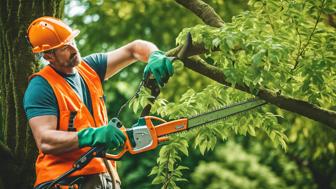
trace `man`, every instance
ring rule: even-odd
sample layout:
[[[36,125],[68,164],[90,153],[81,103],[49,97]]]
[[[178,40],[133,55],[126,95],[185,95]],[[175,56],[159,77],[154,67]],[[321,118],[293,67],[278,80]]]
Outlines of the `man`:
[[[116,126],[116,122],[108,122],[102,85],[103,81],[108,79],[119,71],[137,60],[148,62],[144,72],[144,77],[151,73],[155,78],[159,85],[163,85],[173,73],[172,63],[154,44],[141,40],[136,40],[120,48],[110,52],[93,54],[82,58],[76,46],[74,39],[78,34],[79,30],[73,30],[60,20],[52,17],[42,17],[33,21],[27,31],[27,37],[32,47],[33,53],[41,53],[43,58],[50,63],[40,71],[32,75],[27,89],[24,96],[24,108],[38,148],[39,154],[36,163],[36,177],[35,188],[43,188],[56,178],[72,168],[72,164],[82,155],[92,147],[99,145],[104,145],[110,148],[122,147],[125,141],[125,136]],[[94,158],[89,164],[82,169],[70,175],[59,187],[74,187],[74,183],[81,188],[120,188],[120,180],[116,171],[114,162],[104,161],[100,158]]]

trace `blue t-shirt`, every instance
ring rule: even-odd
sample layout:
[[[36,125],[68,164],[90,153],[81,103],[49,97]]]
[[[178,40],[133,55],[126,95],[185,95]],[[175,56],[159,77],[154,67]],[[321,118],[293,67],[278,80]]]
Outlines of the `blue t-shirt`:
[[[56,97],[50,85],[45,79],[40,76],[35,76],[29,83],[24,95],[23,102],[24,109],[28,120],[32,118],[37,116],[48,115],[53,115],[58,116],[59,112]],[[69,84],[74,90],[92,114],[92,107],[90,95],[86,85],[84,81],[78,72],[73,74],[67,74],[61,73],[57,71]],[[99,76],[102,83],[103,83],[105,76],[107,64],[107,54],[103,53],[98,53],[96,54],[92,54],[83,58],[83,59],[90,67],[96,71]]]

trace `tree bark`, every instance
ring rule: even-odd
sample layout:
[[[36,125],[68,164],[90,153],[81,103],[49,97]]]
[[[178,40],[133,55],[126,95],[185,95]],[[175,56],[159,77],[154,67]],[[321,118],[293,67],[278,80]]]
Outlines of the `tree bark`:
[[[211,6],[200,0],[176,0],[176,2],[180,4],[186,8],[190,10],[195,14],[202,19],[204,23],[208,24],[210,26],[216,27],[220,27],[224,26],[224,22],[221,17],[217,14]]]
[[[336,112],[329,110],[324,109],[304,101],[284,96],[280,94],[276,94],[266,89],[259,89],[259,93],[255,94],[252,93],[247,86],[243,85],[239,85],[235,84],[234,88],[257,96],[272,104],[277,106],[280,108],[302,115],[311,119],[325,124],[331,128],[336,130]],[[221,27],[224,23],[215,11],[207,4],[200,0],[175,0],[179,3],[185,7],[193,12],[204,21],[205,24],[216,27]],[[185,66],[192,70],[197,72],[224,85],[232,87],[232,84],[225,79],[225,75],[221,70],[214,66],[208,64],[199,57],[194,57],[183,60]],[[188,50],[187,56],[191,56],[206,53],[207,51],[202,44],[193,44],[189,51]],[[176,56],[178,52],[181,47],[180,46],[170,50],[167,54],[170,56]],[[200,11],[202,7],[207,9],[207,14],[205,14]],[[216,51],[220,49],[212,49],[212,51]]]
[[[1,16],[0,23],[0,58],[1,62],[0,66],[0,81],[1,85],[0,90],[0,108],[1,112],[0,119],[1,132],[0,149],[1,158],[0,162],[1,172],[0,188],[31,188],[34,180],[34,163],[37,153],[34,141],[24,113],[22,105],[23,95],[28,83],[27,77],[36,71],[37,64],[29,46],[25,38],[27,28],[31,21],[41,16],[48,15],[58,17],[62,17],[64,6],[64,0],[37,0],[27,1],[5,0],[1,2],[0,11]]]

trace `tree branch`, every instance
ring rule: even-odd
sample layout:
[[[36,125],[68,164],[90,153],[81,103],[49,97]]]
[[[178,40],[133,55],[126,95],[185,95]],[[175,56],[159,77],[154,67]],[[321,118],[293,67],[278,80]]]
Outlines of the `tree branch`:
[[[188,57],[196,55],[203,54],[209,51],[204,46],[204,44],[200,43],[196,44],[191,44],[186,53],[185,56]],[[182,49],[182,45],[180,45],[176,47],[167,51],[166,54],[168,56],[177,56],[178,52]],[[219,51],[221,50],[217,47],[210,50],[213,52],[215,51]],[[235,49],[232,50],[234,51],[239,50],[239,48]]]
[[[304,116],[327,125],[331,128],[336,129],[336,112],[331,111],[323,109],[307,102],[303,101],[277,94],[265,89],[259,89],[258,97],[268,102],[281,108]],[[218,68],[214,66],[207,64],[205,61],[198,57],[191,57],[183,60],[184,65],[190,69],[209,78],[218,82],[224,85],[232,87],[231,83],[226,81],[224,73]],[[207,51],[201,44],[196,45],[192,45],[187,53],[189,57],[196,54],[201,54]],[[240,85],[236,84],[234,87],[239,90],[252,94],[248,86],[244,85]],[[167,52],[167,55],[172,56],[176,55],[181,47],[177,47]],[[213,50],[218,50],[217,48]]]
[[[281,108],[304,116],[327,125],[332,129],[336,129],[336,112],[331,111],[323,109],[307,102],[303,101],[277,94],[265,89],[259,89],[257,96],[262,99],[268,102]],[[207,64],[205,61],[198,57],[188,58],[183,60],[185,66],[194,71],[203,75],[224,85],[232,87],[231,83],[226,81],[226,78],[223,72],[218,68],[214,66]],[[240,85],[236,84],[233,88],[252,94],[250,91],[248,86],[244,85]]]
[[[316,121],[323,123],[327,125],[331,128],[336,129],[336,112],[328,110],[323,109],[307,102],[278,94],[276,94],[268,90],[264,89],[259,89],[257,96],[262,99],[283,109],[300,114]],[[175,1],[193,12],[202,19],[205,24],[216,27],[221,27],[224,25],[224,21],[217,14],[212,7],[200,0],[175,0]],[[214,66],[209,65],[205,61],[198,57],[194,57],[192,58],[188,58],[183,60],[185,66],[194,71],[199,73],[224,85],[233,87],[231,83],[226,81],[224,73],[221,70]],[[203,44],[193,44],[190,48],[187,53],[187,57],[195,55],[202,54],[209,50],[205,49]],[[244,85],[235,85],[234,87],[239,90],[249,93],[251,93],[248,86]],[[168,51],[166,55],[172,56],[176,56],[181,47],[179,46],[175,48]],[[211,49],[211,51],[217,51],[220,49]]]
[[[224,26],[224,22],[221,18],[214,10],[211,6],[200,0],[176,0],[176,2],[180,4],[194,13],[203,20],[203,22],[207,24],[208,25],[215,27],[220,27]]]

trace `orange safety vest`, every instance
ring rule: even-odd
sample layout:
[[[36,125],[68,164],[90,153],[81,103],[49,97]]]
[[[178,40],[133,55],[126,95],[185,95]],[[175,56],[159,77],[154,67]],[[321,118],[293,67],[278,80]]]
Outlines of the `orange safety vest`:
[[[84,80],[87,86],[92,101],[93,117],[88,109],[71,87],[62,76],[57,73],[54,69],[49,66],[44,67],[41,71],[32,75],[30,79],[37,75],[42,77],[47,80],[53,90],[57,100],[59,111],[59,116],[57,129],[59,130],[72,132],[71,130],[79,131],[88,127],[99,127],[107,124],[108,121],[106,108],[103,95],[103,90],[99,76],[88,64],[82,61],[77,67],[80,75]],[[56,179],[56,178],[72,168],[74,162],[80,158],[80,156],[87,152],[91,148],[88,147],[64,153],[60,155],[45,154],[40,151],[36,162],[36,175],[37,177],[34,186],[36,186],[44,182]],[[73,173],[69,176],[87,175],[108,172],[101,158],[94,158],[91,162],[82,169]],[[73,127],[69,129],[70,113],[76,112],[73,122]],[[113,168],[115,168],[115,162],[112,161]]]

